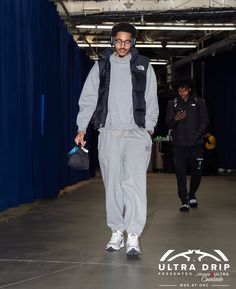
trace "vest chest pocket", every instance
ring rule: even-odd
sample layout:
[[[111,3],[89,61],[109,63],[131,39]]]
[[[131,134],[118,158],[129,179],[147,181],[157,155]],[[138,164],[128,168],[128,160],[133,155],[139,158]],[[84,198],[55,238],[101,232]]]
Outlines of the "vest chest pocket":
[[[133,73],[132,77],[133,89],[137,91],[141,91],[144,92],[146,88],[146,72],[144,71],[135,70]]]

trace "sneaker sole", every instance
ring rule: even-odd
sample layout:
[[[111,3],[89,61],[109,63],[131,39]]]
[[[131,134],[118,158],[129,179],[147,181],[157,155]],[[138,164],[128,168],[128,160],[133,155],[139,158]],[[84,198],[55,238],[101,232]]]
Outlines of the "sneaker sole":
[[[192,208],[197,208],[198,206],[198,204],[196,203],[192,203],[194,204],[190,204],[188,205]]]
[[[119,251],[121,249],[114,249],[113,247],[109,247],[105,249],[106,251],[110,252]]]
[[[107,248],[105,248],[106,251],[111,252],[118,251],[122,248],[124,247],[124,242],[122,243],[121,244],[119,248],[115,248],[111,246]]]
[[[134,248],[132,249],[126,253],[126,256],[137,256],[141,255],[141,252],[136,251]]]
[[[180,208],[180,212],[189,212],[189,208]]]

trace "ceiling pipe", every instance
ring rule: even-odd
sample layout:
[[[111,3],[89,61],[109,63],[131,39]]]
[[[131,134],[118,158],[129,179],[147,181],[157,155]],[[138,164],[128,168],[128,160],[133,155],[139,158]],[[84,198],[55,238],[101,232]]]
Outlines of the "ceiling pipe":
[[[168,11],[144,11],[146,10],[138,11],[104,11],[100,13],[89,14],[83,15],[84,14],[73,15],[73,17],[78,17],[81,23],[85,20],[94,19],[95,15],[97,22],[101,17],[102,21],[114,21],[115,18],[119,22],[122,18],[133,19],[140,19],[140,11],[145,17],[145,22],[152,21],[156,21],[157,18],[160,21],[169,21],[170,19],[173,21],[180,21],[184,19],[188,21],[195,20],[200,20],[202,21],[211,19],[214,20],[218,20],[222,19],[223,14],[225,19],[232,19],[232,17],[236,17],[236,8],[225,8],[219,9],[200,9],[182,10],[174,11],[176,10]]]
[[[185,64],[203,57],[208,55],[210,54],[215,55],[216,52],[226,47],[228,47],[236,42],[236,33],[231,35],[230,34],[229,38],[224,39],[209,46],[200,50],[199,52],[193,53],[188,56],[173,63],[172,62],[172,67],[174,68],[179,67]]]

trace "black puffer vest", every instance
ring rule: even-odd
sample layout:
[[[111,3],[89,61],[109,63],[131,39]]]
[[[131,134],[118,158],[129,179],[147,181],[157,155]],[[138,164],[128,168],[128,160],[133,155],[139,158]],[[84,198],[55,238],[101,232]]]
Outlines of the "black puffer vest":
[[[130,66],[132,77],[132,93],[133,103],[134,121],[140,127],[146,128],[145,127],[146,103],[145,102],[146,77],[149,60],[148,58],[144,56],[138,55],[136,49],[132,48],[131,52],[132,56],[130,62]],[[114,49],[106,50],[106,54],[98,61],[99,65],[99,73],[100,79],[98,100],[96,109],[93,117],[94,125],[94,129],[100,128],[105,126],[106,119],[108,111],[108,102],[110,79],[110,73],[111,65],[109,59],[110,55],[114,52]]]

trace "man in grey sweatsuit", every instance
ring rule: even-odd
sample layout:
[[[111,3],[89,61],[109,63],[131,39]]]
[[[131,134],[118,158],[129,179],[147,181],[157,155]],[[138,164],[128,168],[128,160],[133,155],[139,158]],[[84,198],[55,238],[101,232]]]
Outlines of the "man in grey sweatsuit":
[[[102,59],[95,63],[86,80],[79,101],[79,112],[77,117],[78,133],[75,139],[76,144],[85,145],[84,137],[89,122],[93,115],[95,127],[99,129],[98,150],[100,167],[106,192],[106,202],[107,224],[112,229],[112,236],[106,247],[107,251],[116,251],[124,246],[124,232],[128,233],[126,255],[131,256],[141,255],[141,251],[138,239],[142,232],[146,221],[147,202],[146,193],[146,174],[150,158],[152,143],[151,136],[156,125],[159,111],[157,97],[157,86],[155,74],[151,65],[146,57],[138,55],[135,47],[136,30],[134,26],[128,23],[119,23],[113,27],[111,40],[113,48],[104,51]]]

